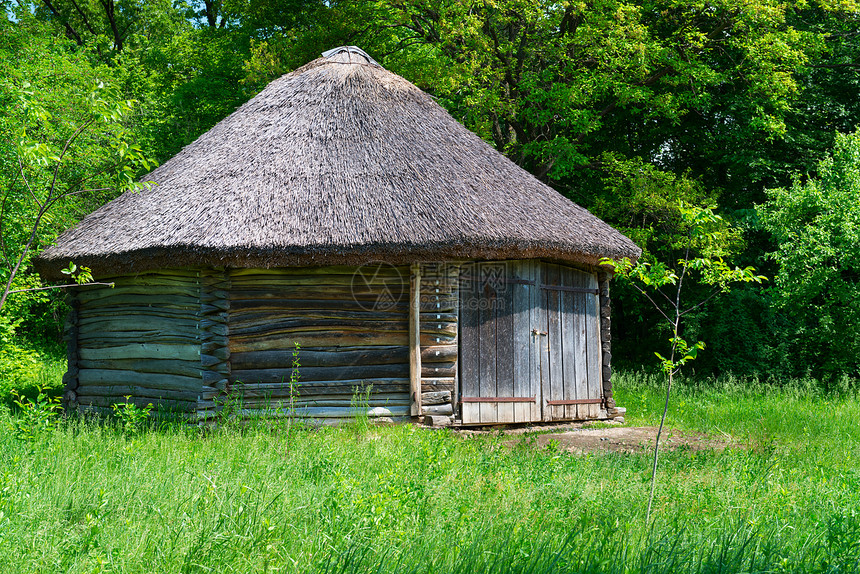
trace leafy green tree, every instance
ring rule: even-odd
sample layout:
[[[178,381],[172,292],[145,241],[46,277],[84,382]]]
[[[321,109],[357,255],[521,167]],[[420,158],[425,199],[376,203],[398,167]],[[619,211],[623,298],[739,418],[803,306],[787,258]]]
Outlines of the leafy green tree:
[[[64,74],[97,77],[116,90],[118,98],[140,102],[124,124],[146,155],[163,162],[276,78],[337,45],[357,43],[388,68],[433,94],[452,114],[522,166],[634,238],[659,260],[675,260],[672,238],[683,232],[674,207],[680,199],[693,205],[718,205],[719,213],[745,232],[727,239],[736,262],[770,270],[762,255],[773,250],[772,237],[759,228],[754,204],[764,201],[764,189],[790,185],[792,172],[816,173],[817,163],[833,145],[834,133],[852,131],[860,122],[860,42],[860,10],[854,2],[754,0],[671,1],[601,0],[587,4],[541,0],[413,0],[153,0],[17,0],[3,5],[17,16],[2,29],[0,44],[18,42],[5,56],[11,74],[36,86],[58,65]],[[705,367],[758,369],[765,359],[782,370],[786,351],[780,335],[798,321],[781,312],[767,291],[751,287],[737,289],[687,315],[688,332],[700,332],[719,353],[708,353],[700,364]],[[662,318],[628,285],[616,290],[616,342],[619,354],[640,362],[647,359],[643,345]],[[51,228],[65,227],[96,204],[70,201],[50,221]],[[747,325],[758,344],[738,349],[732,329],[738,324]],[[709,286],[687,281],[690,296],[707,295]],[[10,138],[0,142],[0,158],[12,158]]]
[[[59,117],[38,103],[29,83],[24,83],[20,89],[18,102],[24,122],[17,127],[14,143],[18,170],[6,178],[11,180],[0,204],[0,239],[2,243],[6,281],[0,300],[1,311],[18,274],[38,243],[43,221],[58,204],[69,198],[102,193],[114,189],[132,189],[137,186],[136,177],[139,167],[149,168],[150,164],[140,148],[128,144],[123,119],[133,110],[133,102],[115,99],[102,84],[97,84],[73,114]],[[7,216],[15,222],[15,231],[25,233],[15,249],[6,239],[7,204],[18,207]],[[79,278],[76,266],[70,264],[69,273]],[[82,269],[84,279],[92,279],[86,269]]]
[[[78,217],[136,182],[139,170],[148,167],[144,153],[127,143],[131,138],[126,121],[132,108],[130,102],[117,97],[116,90],[99,82],[99,76],[110,78],[109,69],[92,65],[81,54],[68,51],[69,41],[44,33],[44,27],[35,20],[0,23],[0,101],[5,112],[0,118],[0,278],[3,284],[0,301],[0,376],[6,384],[36,367],[36,355],[22,340],[18,333],[50,300],[29,264],[31,256],[54,237],[57,232],[73,224]],[[69,273],[75,281],[89,279],[84,268],[70,268]]]
[[[763,227],[772,234],[777,248],[769,255],[777,265],[774,293],[777,304],[797,321],[794,336],[803,360],[813,372],[827,376],[845,374],[855,377],[860,376],[860,130],[850,134],[838,134],[832,155],[821,161],[817,168],[817,177],[806,179],[796,176],[791,186],[767,190],[768,201],[758,207]]]

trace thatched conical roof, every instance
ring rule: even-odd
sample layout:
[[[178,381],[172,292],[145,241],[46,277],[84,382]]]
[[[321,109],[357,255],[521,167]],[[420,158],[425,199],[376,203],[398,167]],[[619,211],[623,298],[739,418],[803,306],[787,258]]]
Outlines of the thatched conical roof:
[[[36,265],[44,277],[55,278],[69,260],[92,267],[95,276],[138,272],[157,268],[198,266],[269,267],[304,265],[356,264],[371,260],[398,262],[456,259],[546,258],[594,264],[602,257],[637,256],[641,251],[628,238],[524,171],[466,128],[416,86],[379,66],[362,51],[351,48],[338,49],[280,78],[145,178],[158,184],[150,190],[126,193],[89,215],[42,253]]]

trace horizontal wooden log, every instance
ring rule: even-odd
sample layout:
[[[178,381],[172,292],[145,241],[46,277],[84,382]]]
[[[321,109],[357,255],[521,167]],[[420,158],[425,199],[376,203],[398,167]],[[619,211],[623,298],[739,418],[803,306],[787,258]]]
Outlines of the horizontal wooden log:
[[[224,371],[216,367],[227,362],[227,358],[220,358],[213,355],[205,354],[200,354],[200,361],[203,368],[217,371],[222,372]]]
[[[88,287],[84,289],[86,292],[91,293],[100,291],[119,292],[123,290],[134,289],[140,291],[140,287],[150,287],[161,288],[166,291],[175,292],[192,292],[197,290],[200,284],[198,278],[186,278],[188,279],[146,276],[138,276],[136,277],[129,277],[109,279],[103,280],[106,282],[114,282],[114,288],[100,286]]]
[[[123,384],[137,385],[166,390],[178,390],[199,391],[202,384],[201,378],[151,373],[139,373],[131,371],[99,369],[81,369],[78,376],[80,386],[92,385],[97,386],[124,385]]]
[[[113,288],[105,287],[92,289],[86,288],[79,291],[78,296],[82,303],[98,300],[107,300],[116,296],[143,296],[141,300],[146,297],[154,299],[172,299],[191,298],[195,300],[199,297],[199,285],[156,285],[134,284],[129,283],[125,285],[117,285]]]
[[[198,326],[201,331],[204,331],[210,335],[227,336],[229,332],[229,326],[220,321],[213,320],[203,317],[198,321]]]
[[[420,333],[427,335],[433,335],[440,334],[453,336],[457,334],[457,323],[435,322],[421,323]]]
[[[404,363],[408,362],[408,348],[404,346],[382,346],[378,347],[348,347],[344,348],[332,347],[327,349],[311,348],[301,348],[298,357],[302,367],[332,366],[346,366],[360,364],[385,364]],[[234,369],[263,368],[290,368],[294,357],[291,349],[278,349],[273,350],[238,353],[231,353],[231,364]]]
[[[200,310],[203,315],[213,315],[218,314],[229,309],[229,302],[226,300],[220,300],[214,299],[207,302],[201,302],[200,306]]]
[[[112,397],[119,402],[125,402],[125,396],[140,398],[159,399],[181,401],[197,401],[203,393],[197,392],[174,390],[153,389],[144,386],[132,385],[100,386],[95,386],[89,385],[80,387],[76,390],[79,396],[93,396]]]
[[[452,395],[451,390],[447,390],[443,391],[422,392],[422,405],[434,405],[451,403]]]
[[[409,378],[375,378],[373,379],[359,379],[328,381],[317,381],[301,383],[296,387],[299,392],[307,392],[323,394],[330,393],[338,393],[355,394],[357,388],[359,392],[366,392],[369,387],[373,390],[397,392],[397,389],[409,389]],[[289,389],[289,381],[274,383],[247,383],[231,381],[230,386],[231,392],[236,389],[262,390],[279,388],[284,389]]]
[[[206,321],[208,325],[210,323],[217,324],[227,324],[229,317],[229,311],[219,311],[217,312],[211,312],[206,314],[200,313],[197,318],[198,322],[201,321]]]
[[[360,268],[356,266],[343,266],[295,267],[264,269],[229,269],[229,275],[232,282],[239,282],[256,276],[264,280],[279,276],[286,277],[306,275],[337,275],[352,276],[360,271],[365,274],[374,272],[382,276],[389,276],[393,275],[408,276],[409,270],[408,266],[391,266],[384,264],[372,268],[373,263]]]
[[[201,345],[201,356],[204,355],[211,357],[218,361],[225,361],[230,358],[229,349],[222,344],[216,343],[209,341],[206,345],[206,350],[204,351]]]
[[[458,304],[458,297],[454,294],[448,294],[440,293],[421,297],[420,304],[420,311],[426,313],[430,312],[441,313],[455,310]]]
[[[358,365],[343,367],[301,367],[300,372],[300,382],[348,380],[356,379],[397,378],[409,376],[409,364],[366,365]],[[270,383],[289,382],[293,370],[289,368],[261,369],[237,369],[232,370],[231,380],[246,383]]]
[[[426,364],[422,363],[421,370],[421,377],[452,377],[456,375],[457,368],[456,367],[456,363],[430,363]]]
[[[358,346],[405,346],[408,342],[406,333],[391,333],[347,332],[325,331],[326,332],[298,333],[293,336],[249,337],[231,336],[229,343],[231,354],[256,351],[293,349],[295,341],[299,343],[302,348],[313,347],[332,347],[341,346],[345,347]]]
[[[199,306],[186,309],[171,308],[154,305],[149,306],[143,305],[113,305],[97,306],[93,305],[84,310],[83,314],[86,318],[105,317],[114,318],[118,316],[125,316],[136,317],[141,315],[147,316],[170,317],[179,321],[185,321],[189,323],[196,323],[199,318]]]
[[[80,369],[97,369],[120,370],[153,373],[169,374],[192,377],[199,377],[201,373],[201,366],[199,361],[185,361],[169,359],[114,359],[88,360],[80,359],[79,363]]]
[[[92,309],[103,308],[120,307],[126,305],[140,307],[144,307],[151,306],[157,309],[164,309],[162,308],[181,310],[191,313],[195,313],[199,308],[199,300],[195,297],[172,298],[164,299],[157,296],[149,297],[141,295],[128,296],[122,295],[115,295],[108,298],[96,299],[81,305],[82,312],[85,313]]]
[[[204,369],[201,374],[201,378],[204,384],[211,385],[216,385],[220,381],[226,379],[224,374],[214,371]]]
[[[276,308],[263,310],[263,311],[254,308],[241,310],[231,309],[229,315],[231,324],[247,326],[260,325],[276,321],[301,319],[312,322],[318,319],[356,321],[404,321],[408,319],[405,311],[353,309],[280,309]]]
[[[135,275],[123,275],[111,277],[104,281],[113,281],[120,284],[124,281],[134,282],[141,278],[150,278],[154,280],[173,281],[197,281],[202,270],[184,267],[182,268],[164,268],[153,271]]]
[[[89,395],[78,395],[77,400],[78,405],[83,406],[90,406],[105,407],[109,409],[107,413],[112,415],[111,405],[122,402],[130,402],[140,407],[144,407],[151,403],[153,404],[154,412],[158,414],[166,412],[188,412],[196,410],[197,401],[185,401],[168,399],[156,397],[137,397],[133,396],[126,400],[125,397],[109,397]]]
[[[289,390],[277,389],[273,392],[268,389],[249,390],[245,389],[231,389],[227,391],[214,390],[200,392],[201,399],[206,400],[212,399],[238,401],[249,399],[259,400],[264,399],[280,403],[287,403],[291,400],[295,401],[334,400],[343,400],[345,404],[362,403],[368,400],[377,404],[385,404],[386,400],[410,401],[410,396],[407,388],[399,387],[386,391],[374,389],[370,394],[354,391],[348,387],[331,387],[338,392],[315,393],[313,389],[304,389],[304,393],[290,394]],[[330,390],[323,387],[323,391]]]
[[[139,316],[132,319],[128,317],[117,316],[112,318],[104,317],[82,317],[79,323],[79,332],[83,334],[101,331],[106,332],[117,331],[121,332],[130,331],[149,331],[158,330],[184,334],[194,333],[198,330],[196,321],[181,321],[168,317],[146,316]]]
[[[228,299],[229,291],[225,289],[220,289],[212,288],[208,285],[204,285],[206,286],[201,290],[200,295],[200,299],[207,302],[214,300],[223,300]]]
[[[281,282],[273,283],[245,284],[233,284],[228,293],[228,297],[232,302],[241,301],[258,304],[265,304],[265,300],[276,299],[288,299],[362,301],[378,301],[381,295],[386,294],[384,286],[354,286],[349,284],[333,285],[309,284],[300,285]],[[388,289],[388,293],[396,300],[402,295],[400,285],[395,284]]]
[[[453,406],[449,403],[447,404],[431,405],[427,405],[422,407],[422,415],[453,415]]]
[[[451,391],[453,392],[455,384],[455,378],[426,378],[422,377],[422,390],[427,391]]]
[[[240,409],[235,414],[240,417],[247,417],[256,415],[261,416],[274,417],[295,416],[299,418],[330,418],[347,419],[365,415],[369,417],[393,417],[408,416],[410,406],[394,406],[388,407],[380,406],[367,408],[341,407],[306,407],[290,414],[289,409]]]
[[[65,389],[72,390],[76,389],[79,385],[76,371],[74,375],[67,372],[63,375],[62,382]]]
[[[402,276],[392,274],[386,275],[380,274],[376,276],[364,276],[333,274],[321,275],[296,274],[288,277],[283,276],[251,277],[232,277],[231,281],[234,287],[243,288],[253,285],[270,285],[274,287],[310,285],[324,287],[332,286],[336,287],[347,286],[357,290],[366,288],[382,290],[386,288],[390,289],[402,289],[405,282]],[[408,282],[408,273],[406,277]]]
[[[226,345],[226,338],[217,336],[209,340],[205,340],[201,342],[200,347],[201,353],[214,354],[213,351],[220,349],[223,349]]]
[[[444,313],[426,312],[422,312],[420,315],[420,320],[422,324],[437,321],[449,323],[456,323],[458,319],[457,314],[448,312]]]
[[[249,336],[300,333],[322,331],[329,331],[360,332],[364,331],[385,332],[405,332],[408,328],[408,321],[371,321],[336,319],[312,319],[299,318],[291,320],[281,320],[263,324],[246,325],[231,319],[229,323],[231,336]]]
[[[408,395],[397,397],[371,397],[367,400],[357,404],[350,395],[345,395],[321,397],[300,397],[291,401],[287,398],[236,396],[231,395],[228,397],[212,398],[214,403],[228,404],[238,408],[253,408],[266,407],[276,409],[287,409],[292,408],[296,410],[312,407],[319,407],[323,406],[348,408],[354,406],[371,407],[401,407],[410,405],[410,399]]]
[[[198,331],[184,334],[163,330],[155,330],[153,331],[95,331],[80,334],[79,343],[81,347],[96,348],[114,347],[131,344],[156,344],[179,345],[198,345],[202,332]]]
[[[376,385],[368,387],[333,384],[317,386],[313,384],[299,385],[291,389],[287,386],[262,384],[258,383],[252,387],[241,385],[231,385],[227,393],[230,397],[270,398],[274,400],[287,400],[291,397],[304,400],[334,396],[349,397],[368,396],[372,398],[402,398],[409,399],[409,385]],[[213,391],[219,393],[223,391]]]
[[[393,294],[371,289],[364,290],[343,286],[308,285],[302,286],[272,285],[261,286],[254,289],[240,286],[233,286],[229,293],[231,309],[269,309],[273,308],[308,309],[318,308],[393,311],[402,311],[407,308],[408,286],[404,286],[404,292],[395,291]],[[455,313],[459,299],[456,293],[434,293],[421,296],[421,311],[427,315]],[[386,300],[380,299],[385,294]]]
[[[200,361],[200,346],[195,344],[181,344],[136,343],[138,344],[129,344],[112,347],[94,348],[82,345],[79,349],[79,357],[83,360],[139,359],[168,359],[191,362]]]
[[[421,347],[439,345],[456,345],[457,341],[456,335],[432,334],[421,333],[420,338],[420,343]]]
[[[445,345],[441,345],[422,346],[421,351],[421,355],[422,365],[426,363],[449,362],[458,359],[458,346],[453,344]]]

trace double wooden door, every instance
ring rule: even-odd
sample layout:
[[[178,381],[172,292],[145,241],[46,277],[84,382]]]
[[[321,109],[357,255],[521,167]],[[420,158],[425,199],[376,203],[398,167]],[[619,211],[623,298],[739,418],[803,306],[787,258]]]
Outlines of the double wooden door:
[[[460,285],[460,403],[463,424],[485,424],[587,419],[598,416],[602,398],[598,287],[595,275],[566,266],[529,260],[473,263],[463,266]]]

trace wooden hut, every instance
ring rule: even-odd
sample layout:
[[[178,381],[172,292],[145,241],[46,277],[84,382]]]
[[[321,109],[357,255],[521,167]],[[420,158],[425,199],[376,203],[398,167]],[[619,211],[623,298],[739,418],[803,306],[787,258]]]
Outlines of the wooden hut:
[[[42,253],[36,265],[45,280],[56,280],[69,261],[90,267],[98,280],[115,282],[115,287],[84,287],[74,292],[68,326],[67,403],[72,408],[106,408],[127,396],[206,419],[227,403],[247,413],[256,409],[329,421],[366,411],[371,416],[398,418],[432,416],[435,424],[484,424],[605,418],[616,414],[610,383],[609,276],[599,265],[601,257],[639,256],[640,250],[626,237],[530,175],[456,121],[425,92],[384,69],[358,48],[343,46],[282,77],[145,178],[157,184],[146,191],[130,192],[94,211]],[[294,345],[299,344],[299,385],[290,385]]]

